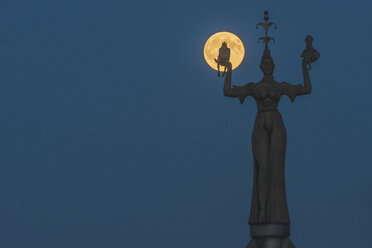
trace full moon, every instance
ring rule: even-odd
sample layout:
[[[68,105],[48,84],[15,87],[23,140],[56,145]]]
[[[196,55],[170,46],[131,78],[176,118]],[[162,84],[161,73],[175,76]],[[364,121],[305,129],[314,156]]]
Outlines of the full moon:
[[[219,32],[212,35],[206,42],[204,48],[204,55],[205,59],[209,66],[215,70],[217,70],[217,64],[214,59],[218,59],[219,49],[224,41],[227,43],[227,47],[230,48],[230,61],[232,65],[233,70],[237,68],[241,63],[244,57],[245,53],[244,45],[243,44],[239,37],[232,33],[228,32]],[[220,66],[220,71],[224,71],[224,66]]]

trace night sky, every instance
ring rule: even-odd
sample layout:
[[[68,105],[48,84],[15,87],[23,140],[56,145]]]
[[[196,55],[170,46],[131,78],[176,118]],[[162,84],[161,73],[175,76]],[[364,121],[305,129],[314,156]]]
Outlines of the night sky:
[[[288,133],[286,164],[287,197],[291,221],[291,239],[298,248],[367,247],[371,246],[372,198],[372,112],[371,47],[372,35],[371,16],[372,2],[360,0],[350,1],[247,1],[189,1],[67,0],[2,0],[0,7],[0,247],[9,248],[207,248],[244,248],[250,239],[248,221],[252,188],[253,164],[251,149],[251,134],[257,109],[253,99],[248,97],[242,106],[237,99],[223,97],[223,82],[203,59],[203,47],[209,36],[220,31],[229,31],[239,36],[245,45],[246,55],[242,64],[233,73],[233,83],[239,85],[259,81],[263,75],[258,66],[264,47],[256,41],[264,32],[256,29],[256,24],[263,21],[263,12],[268,9],[271,20],[277,23],[278,29],[269,32],[277,41],[269,45],[275,64],[274,79],[295,84],[302,83],[301,54],[305,46],[304,38],[308,33],[314,37],[313,46],[322,54],[310,72],[313,88],[312,95],[300,96],[293,103],[284,95],[279,105]]]

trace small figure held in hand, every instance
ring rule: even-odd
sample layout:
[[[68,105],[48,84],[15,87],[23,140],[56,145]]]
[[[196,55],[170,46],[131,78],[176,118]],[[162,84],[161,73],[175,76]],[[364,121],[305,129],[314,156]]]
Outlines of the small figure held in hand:
[[[225,42],[223,42],[221,48],[220,46],[219,52],[218,59],[215,59],[215,60],[217,64],[218,70],[217,74],[220,78],[220,65],[223,66],[224,66],[224,70],[222,76],[225,76],[230,57],[230,48],[227,47],[227,43]]]
[[[319,58],[320,54],[317,50],[312,47],[313,38],[309,35],[307,35],[305,39],[306,44],[306,48],[302,53],[301,57],[305,58],[304,59],[304,63],[309,66],[308,70],[311,70],[311,63],[314,62]]]

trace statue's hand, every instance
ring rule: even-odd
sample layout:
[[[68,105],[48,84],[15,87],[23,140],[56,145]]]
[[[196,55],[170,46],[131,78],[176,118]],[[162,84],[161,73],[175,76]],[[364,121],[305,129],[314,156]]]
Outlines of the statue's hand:
[[[302,61],[302,66],[304,73],[306,71],[307,73],[308,69],[307,67],[307,63],[304,58]]]
[[[227,65],[226,65],[228,73],[230,71],[231,73],[232,69],[232,65],[231,62],[227,62]]]

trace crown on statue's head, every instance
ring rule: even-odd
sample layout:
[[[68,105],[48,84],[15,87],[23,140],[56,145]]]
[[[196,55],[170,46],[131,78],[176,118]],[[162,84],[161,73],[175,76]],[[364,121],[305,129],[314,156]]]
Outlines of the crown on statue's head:
[[[262,26],[265,30],[265,37],[260,37],[259,40],[260,41],[262,40],[265,45],[265,49],[268,49],[268,43],[272,40],[274,42],[275,42],[274,38],[268,36],[268,31],[271,26],[274,25],[275,30],[277,28],[276,24],[272,22],[268,22],[269,18],[268,15],[268,11],[265,11],[264,14],[264,23],[258,23],[256,27],[257,30],[259,26]]]

